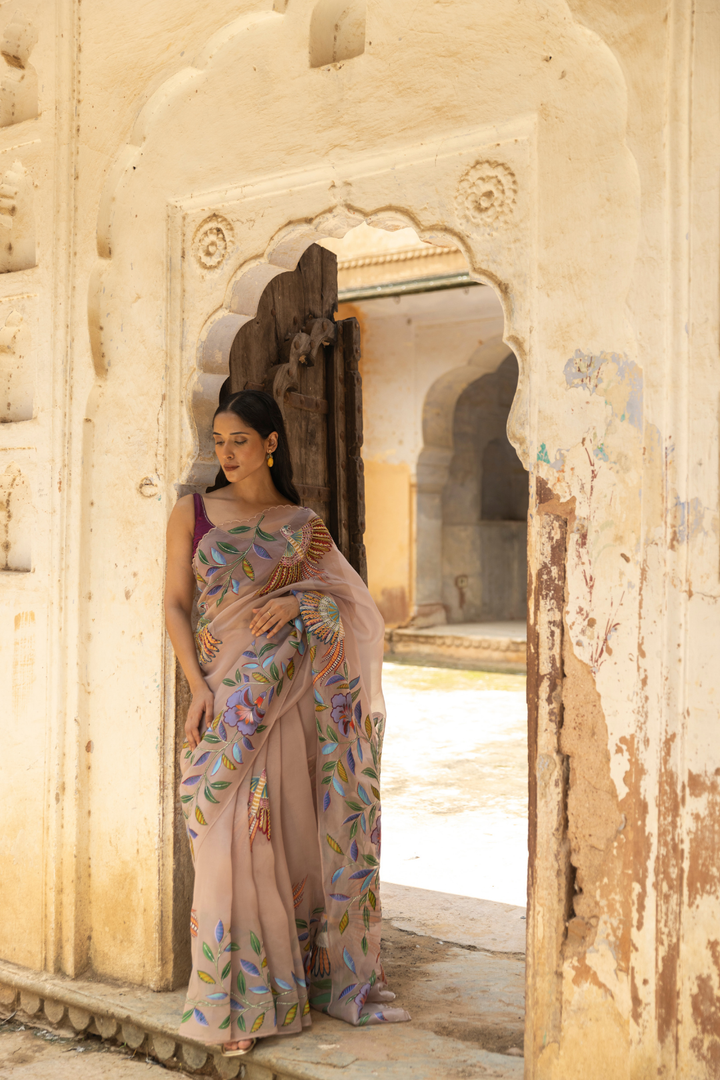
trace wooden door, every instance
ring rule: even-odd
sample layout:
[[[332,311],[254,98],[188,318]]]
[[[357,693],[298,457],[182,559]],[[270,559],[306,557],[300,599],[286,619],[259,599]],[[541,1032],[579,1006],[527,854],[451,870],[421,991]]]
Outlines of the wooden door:
[[[362,435],[362,391],[358,363],[360,356],[359,324],[354,318],[336,322],[334,316],[337,309],[337,261],[334,254],[314,244],[304,253],[295,271],[280,274],[269,283],[261,298],[256,317],[238,332],[230,353],[229,390],[262,389],[273,394],[283,413],[290,447],[295,483],[303,504],[311,508],[325,521],[339,549],[365,581],[367,577],[363,537],[365,527],[363,462],[361,457]]]

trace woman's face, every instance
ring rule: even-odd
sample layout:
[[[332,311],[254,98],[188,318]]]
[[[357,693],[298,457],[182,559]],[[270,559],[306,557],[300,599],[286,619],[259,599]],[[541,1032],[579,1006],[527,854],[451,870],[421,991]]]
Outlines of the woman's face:
[[[268,454],[273,452],[277,445],[277,434],[273,432],[266,439],[262,439],[260,434],[233,412],[223,412],[216,416],[213,428],[213,434],[217,458],[227,478],[230,483],[241,481],[261,468],[267,469],[266,459]]]

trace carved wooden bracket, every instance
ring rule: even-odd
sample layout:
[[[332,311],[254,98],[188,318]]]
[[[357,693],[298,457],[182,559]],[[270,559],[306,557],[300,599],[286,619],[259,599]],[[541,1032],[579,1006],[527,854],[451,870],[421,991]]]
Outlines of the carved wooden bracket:
[[[272,394],[279,406],[285,404],[287,395],[299,390],[300,365],[313,366],[321,347],[335,341],[336,327],[332,320],[325,318],[315,318],[307,322],[304,331],[298,332],[285,343],[283,350],[286,359],[270,369],[265,388]]]

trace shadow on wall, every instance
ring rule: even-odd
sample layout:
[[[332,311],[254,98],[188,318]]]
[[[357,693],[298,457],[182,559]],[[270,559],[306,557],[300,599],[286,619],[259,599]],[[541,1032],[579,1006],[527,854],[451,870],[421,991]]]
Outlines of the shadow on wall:
[[[526,544],[528,500],[528,476],[507,437],[506,426],[518,379],[518,368],[515,356],[511,353],[494,373],[482,376],[463,391],[456,404],[453,431],[453,455],[442,501],[443,539],[443,600],[450,623],[521,620],[526,618],[527,588]]]

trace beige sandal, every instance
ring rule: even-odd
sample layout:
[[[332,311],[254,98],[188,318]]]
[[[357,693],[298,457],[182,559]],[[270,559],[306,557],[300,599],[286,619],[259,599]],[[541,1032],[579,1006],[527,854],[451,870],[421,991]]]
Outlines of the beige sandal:
[[[249,1053],[256,1046],[257,1039],[253,1038],[250,1042],[249,1046],[243,1049],[240,1048],[232,1050],[226,1050],[223,1044],[223,1047],[221,1053],[223,1057],[229,1057],[242,1056]]]

